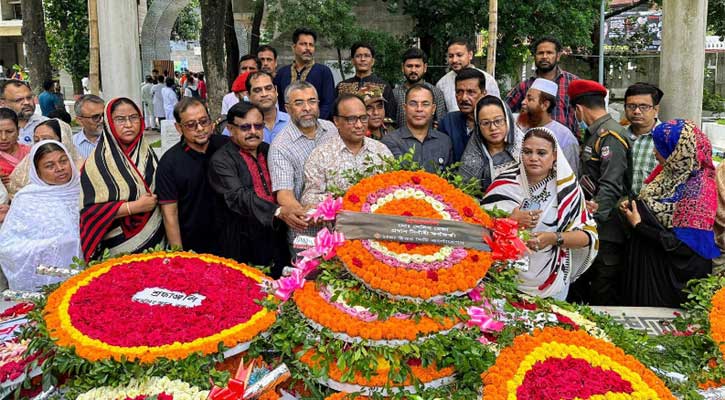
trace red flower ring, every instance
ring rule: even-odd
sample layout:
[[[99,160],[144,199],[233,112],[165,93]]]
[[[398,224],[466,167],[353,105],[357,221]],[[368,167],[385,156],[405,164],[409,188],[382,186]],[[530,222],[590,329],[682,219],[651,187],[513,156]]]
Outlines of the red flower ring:
[[[58,339],[58,346],[75,346],[78,355],[93,361],[110,357],[118,359],[123,355],[130,359],[138,358],[142,361],[152,361],[159,356],[175,359],[183,358],[195,350],[206,354],[216,352],[220,341],[230,347],[238,343],[250,340],[274,323],[275,316],[253,301],[265,296],[258,283],[265,279],[259,272],[245,265],[214,256],[185,253],[157,253],[152,255],[137,255],[111,260],[93,267],[67,281],[49,297],[46,319],[52,337]],[[177,296],[176,301],[184,297],[196,295],[198,300],[185,306],[166,304],[151,304],[139,301],[138,296],[145,291],[147,300],[151,291],[156,293],[153,298],[168,302],[168,296]]]

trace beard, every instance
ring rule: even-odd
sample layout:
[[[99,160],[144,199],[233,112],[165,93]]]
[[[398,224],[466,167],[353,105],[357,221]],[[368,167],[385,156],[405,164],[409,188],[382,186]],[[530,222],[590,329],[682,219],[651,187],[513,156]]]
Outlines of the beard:
[[[547,66],[541,66],[541,65],[537,63],[536,66],[536,71],[542,73],[547,73],[552,71],[558,66],[558,62],[555,62]]]
[[[311,119],[300,119],[302,118],[294,120],[295,125],[296,125],[301,128],[311,128],[317,126],[317,118]]]
[[[411,78],[412,75],[407,75],[406,77],[406,81],[411,85],[415,84],[421,81],[422,80],[422,76],[418,75],[414,75],[416,78],[412,79]]]

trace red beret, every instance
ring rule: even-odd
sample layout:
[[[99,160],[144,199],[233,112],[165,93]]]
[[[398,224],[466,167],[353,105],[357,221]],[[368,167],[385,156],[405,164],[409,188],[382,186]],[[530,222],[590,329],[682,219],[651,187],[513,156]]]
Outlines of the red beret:
[[[587,80],[573,80],[569,85],[568,92],[569,100],[572,101],[581,96],[586,95],[590,95],[594,94],[603,96],[607,96],[607,90],[604,86],[599,83],[595,81]]]
[[[241,74],[237,77],[233,83],[231,91],[236,93],[240,92],[247,91],[246,84],[247,77],[249,76],[250,72],[248,71]]]

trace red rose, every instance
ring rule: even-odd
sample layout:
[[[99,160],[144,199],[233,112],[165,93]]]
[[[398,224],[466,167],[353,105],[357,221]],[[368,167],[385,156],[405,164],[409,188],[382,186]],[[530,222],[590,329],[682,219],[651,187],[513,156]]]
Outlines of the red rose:
[[[411,181],[416,184],[420,184],[421,182],[421,181],[420,177],[414,175],[414,176],[411,177]]]
[[[403,216],[413,216],[413,215],[410,211],[406,211],[401,214]]]
[[[358,203],[360,200],[358,196],[354,194],[352,194],[347,198],[353,203]]]
[[[477,254],[473,254],[475,255],[472,255],[472,261],[474,262],[478,262],[479,260],[479,256]]]
[[[407,250],[411,250],[419,246],[415,243],[405,243],[404,245]]]
[[[432,270],[428,270],[426,274],[427,278],[429,279],[437,282],[439,280],[437,272]]]
[[[362,261],[359,259],[355,257],[352,260],[353,265],[359,268],[361,268],[363,265]]]
[[[422,364],[422,360],[419,358],[410,358],[412,359],[408,359],[406,363],[409,366],[414,367],[421,366]]]
[[[463,212],[464,216],[469,217],[473,217],[474,213],[472,209],[468,207],[464,207],[463,210]]]

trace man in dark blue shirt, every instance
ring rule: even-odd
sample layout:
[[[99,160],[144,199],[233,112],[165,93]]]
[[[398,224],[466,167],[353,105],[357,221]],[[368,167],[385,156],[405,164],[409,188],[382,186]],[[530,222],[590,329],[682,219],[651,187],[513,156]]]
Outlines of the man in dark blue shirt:
[[[455,94],[459,111],[449,112],[439,123],[438,129],[442,132],[447,134],[451,139],[453,147],[453,162],[459,162],[470,137],[475,130],[475,121],[474,117],[476,105],[479,99],[487,94],[486,89],[486,78],[484,74],[475,68],[471,68],[463,70],[455,76]]]
[[[323,64],[317,64],[314,60],[315,47],[317,35],[313,30],[305,28],[297,28],[293,34],[293,44],[292,48],[295,58],[292,64],[281,68],[276,74],[274,82],[278,89],[279,97],[279,109],[284,112],[285,108],[286,96],[285,90],[290,83],[296,81],[306,81],[312,84],[316,88],[319,100],[320,119],[331,119],[332,106],[335,96],[334,79],[331,70]]]

